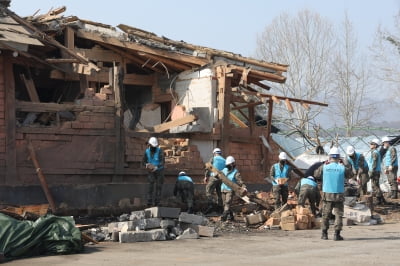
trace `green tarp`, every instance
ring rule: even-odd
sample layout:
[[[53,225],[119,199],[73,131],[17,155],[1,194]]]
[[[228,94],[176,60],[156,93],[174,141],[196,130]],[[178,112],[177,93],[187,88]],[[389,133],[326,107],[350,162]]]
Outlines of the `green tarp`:
[[[48,215],[38,218],[35,222],[29,221],[20,221],[0,213],[0,262],[2,257],[9,259],[34,256],[38,255],[63,254],[77,253],[82,251],[83,247],[81,239],[81,233],[79,229],[75,227],[74,221],[72,217],[61,217],[53,215]]]

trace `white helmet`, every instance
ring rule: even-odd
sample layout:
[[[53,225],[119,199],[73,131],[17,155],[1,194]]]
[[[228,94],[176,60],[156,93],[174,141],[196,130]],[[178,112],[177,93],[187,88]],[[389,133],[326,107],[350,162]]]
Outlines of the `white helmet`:
[[[353,146],[348,146],[346,150],[347,155],[351,155],[350,156],[354,154],[355,150]]]
[[[390,141],[389,137],[386,136],[382,138],[382,143],[385,142],[389,142]]]
[[[213,154],[216,153],[221,154],[222,153],[220,148],[216,148],[213,150]]]
[[[375,138],[376,139],[373,139],[368,143],[373,144],[374,144],[378,146],[380,145],[380,143],[379,139]]]
[[[281,152],[279,155],[279,159],[282,160],[287,160],[288,158],[286,153],[285,152]]]
[[[230,164],[235,163],[235,160],[233,156],[229,156],[226,158],[225,165],[229,165]]]
[[[153,137],[151,137],[148,142],[152,147],[157,147],[158,145],[158,143],[157,138]]]
[[[178,175],[181,176],[185,176],[186,174],[186,172],[185,171],[181,171],[181,173],[180,171]]]
[[[334,146],[330,149],[329,154],[329,156],[333,158],[340,158],[340,152],[338,148]]]

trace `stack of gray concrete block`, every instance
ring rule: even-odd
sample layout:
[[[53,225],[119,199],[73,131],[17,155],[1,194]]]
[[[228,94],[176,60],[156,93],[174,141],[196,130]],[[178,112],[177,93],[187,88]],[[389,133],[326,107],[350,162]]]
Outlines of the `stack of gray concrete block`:
[[[124,243],[138,242],[157,241],[180,239],[190,239],[199,238],[200,236],[213,237],[214,233],[214,227],[207,226],[209,220],[203,216],[181,212],[179,208],[159,207],[153,207],[138,211],[133,211],[129,217],[129,221],[115,222],[108,224],[108,231],[110,235],[110,239]]]

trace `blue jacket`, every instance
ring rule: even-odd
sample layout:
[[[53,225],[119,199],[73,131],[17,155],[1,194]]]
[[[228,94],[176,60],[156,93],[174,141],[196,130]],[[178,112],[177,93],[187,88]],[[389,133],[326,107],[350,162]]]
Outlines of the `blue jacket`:
[[[384,164],[386,167],[391,166],[396,167],[394,166],[398,166],[398,164],[397,157],[394,163],[393,164],[392,166],[392,160],[391,153],[392,149],[394,149],[393,145],[392,147],[391,145],[387,150],[385,154],[384,163]]]
[[[328,193],[344,193],[345,168],[344,165],[334,162],[330,162],[332,163],[326,164],[323,167],[323,182],[322,191]]]
[[[147,148],[145,152],[147,157],[148,162],[158,167],[158,169],[162,169],[163,167],[162,163],[160,160],[160,155],[161,149],[158,147],[156,147],[156,151],[154,152],[153,157],[151,155],[150,148]]]
[[[317,183],[313,180],[309,178],[302,178],[300,184],[300,186],[305,185],[309,185],[313,187],[317,187]]]
[[[225,167],[222,171],[225,176],[230,180],[235,183],[237,183],[237,181],[235,177],[236,173],[237,173],[237,169],[236,168],[232,171],[228,173],[228,169],[226,168]],[[222,183],[221,186],[221,191],[232,191],[232,190],[229,186],[224,183]]]
[[[225,167],[225,160],[222,156],[218,155],[212,158],[212,162],[213,168],[214,166],[217,170],[222,171]],[[216,175],[212,172],[211,175],[212,176]]]
[[[285,164],[281,172],[280,165],[279,163],[275,163],[277,164],[274,164],[274,172],[275,174],[274,179],[283,178],[288,178],[289,170],[289,165]],[[280,185],[274,180],[272,183],[273,187],[274,186]],[[287,182],[285,185],[286,186],[288,186]]]
[[[359,159],[361,155],[360,153],[355,152],[355,158],[354,162],[353,159],[349,156],[347,156],[347,159],[348,161],[356,171],[358,171],[360,166],[358,165],[359,163]],[[365,159],[364,162],[365,165],[364,166],[366,169],[368,166],[367,162],[366,161]]]
[[[178,176],[177,181],[188,181],[193,183],[193,181],[189,176],[181,175],[183,176]]]

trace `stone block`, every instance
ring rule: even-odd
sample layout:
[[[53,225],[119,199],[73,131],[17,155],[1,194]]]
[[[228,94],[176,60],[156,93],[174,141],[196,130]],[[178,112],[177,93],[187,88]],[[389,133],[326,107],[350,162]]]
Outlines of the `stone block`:
[[[206,226],[191,224],[185,224],[181,226],[183,227],[182,228],[186,230],[186,229],[191,228],[200,236],[209,237],[213,237],[214,235],[215,228],[210,226]]]
[[[175,227],[176,223],[174,220],[169,219],[165,219],[161,221],[160,226],[160,227],[164,229],[167,228]]]
[[[298,206],[300,205],[296,206],[296,213],[300,215],[306,215],[311,214],[311,212],[309,208],[300,206]]]
[[[142,219],[149,218],[151,217],[146,217],[146,212],[143,210],[139,211],[132,211],[130,216],[129,219],[130,221]],[[148,214],[147,216],[149,216]]]
[[[138,231],[120,232],[119,237],[119,242],[122,243],[144,242],[155,241],[162,241],[167,239],[167,233],[165,229],[153,229],[155,230],[143,231]]]
[[[293,216],[293,211],[291,210],[287,210],[285,211],[284,211],[281,213],[280,218],[283,218],[289,216]]]
[[[262,213],[258,213],[256,214],[252,214],[245,216],[245,223],[248,225],[252,225],[265,222],[266,218]]]
[[[138,220],[138,222],[143,224],[145,226],[143,226],[145,230],[149,229],[160,228],[161,222],[162,221],[161,218],[146,218],[148,219],[144,219]],[[141,227],[140,229],[142,229]]]
[[[205,225],[208,223],[208,219],[202,216],[193,214],[189,214],[186,212],[182,212],[179,216],[179,222],[188,223],[190,224]]]
[[[353,220],[357,223],[364,223],[369,222],[371,217],[371,212],[367,205],[357,203],[356,205],[352,207],[344,206],[344,217]]]
[[[156,218],[178,218],[180,213],[180,208],[161,207],[153,207],[145,209],[145,211],[149,211],[151,214],[151,216],[149,217]]]
[[[185,230],[181,235],[176,238],[177,240],[182,239],[198,239],[199,237],[199,236],[194,229],[190,228],[189,228]]]

